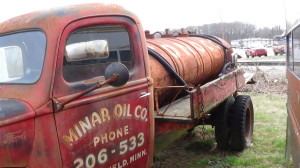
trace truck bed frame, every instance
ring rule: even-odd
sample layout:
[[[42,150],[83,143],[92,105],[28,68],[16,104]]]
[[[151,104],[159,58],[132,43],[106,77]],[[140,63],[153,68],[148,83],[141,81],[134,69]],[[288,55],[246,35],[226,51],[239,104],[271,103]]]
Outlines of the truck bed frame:
[[[163,130],[166,131],[174,131],[175,127],[181,129],[182,127],[187,128],[194,127],[198,125],[206,124],[210,123],[208,119],[214,109],[231,95],[236,96],[238,89],[245,85],[248,78],[249,78],[249,74],[245,74],[242,69],[237,68],[232,71],[220,77],[201,86],[194,87],[189,94],[161,108],[158,107],[158,96],[155,96],[156,107],[155,112],[156,130],[160,130],[157,132],[163,132],[159,128],[163,127],[166,123],[171,124],[187,124],[184,126],[175,126],[170,130]],[[154,94],[160,89],[171,88],[186,88],[183,86],[168,86],[164,87],[154,88]]]

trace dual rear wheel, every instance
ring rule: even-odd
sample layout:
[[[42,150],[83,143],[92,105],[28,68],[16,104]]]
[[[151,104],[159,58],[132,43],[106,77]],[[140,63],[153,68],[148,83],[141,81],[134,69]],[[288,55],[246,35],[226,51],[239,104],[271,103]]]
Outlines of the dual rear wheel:
[[[252,142],[253,131],[254,117],[254,113],[253,106],[251,98],[247,95],[240,95],[235,98],[231,96],[221,104],[219,108],[216,112],[215,119],[215,136],[218,148],[222,150],[242,151],[247,147],[251,146]]]

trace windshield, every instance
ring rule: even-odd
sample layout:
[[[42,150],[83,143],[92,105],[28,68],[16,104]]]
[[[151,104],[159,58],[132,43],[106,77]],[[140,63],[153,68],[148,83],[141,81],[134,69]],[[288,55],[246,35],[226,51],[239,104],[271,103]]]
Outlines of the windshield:
[[[286,45],[286,41],[284,40],[280,41],[279,40],[277,44],[280,45]]]
[[[46,38],[44,33],[39,31],[31,31],[29,32],[24,32],[6,35],[4,36],[0,36],[0,83],[13,83],[26,84],[35,83],[39,79],[43,65],[46,46]]]

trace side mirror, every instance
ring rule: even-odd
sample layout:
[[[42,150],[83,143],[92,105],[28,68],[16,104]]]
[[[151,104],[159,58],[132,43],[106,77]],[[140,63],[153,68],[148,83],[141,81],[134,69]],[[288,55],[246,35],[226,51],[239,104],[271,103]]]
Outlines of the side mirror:
[[[129,72],[127,68],[124,64],[116,62],[111,64],[105,69],[105,73],[104,76],[106,80],[110,78],[115,75],[119,75],[118,76],[117,80],[113,81],[108,84],[114,87],[118,87],[122,86],[126,84],[129,78]]]
[[[74,95],[65,100],[61,102],[55,99],[53,99],[56,105],[55,106],[55,111],[58,111],[64,108],[64,104],[65,105],[77,99],[90,92],[107,84],[112,85],[110,86],[118,87],[122,86],[126,84],[129,78],[129,72],[126,66],[120,63],[111,63],[105,70],[105,74],[104,76],[106,80],[100,83],[101,82],[97,82],[97,85],[94,86],[84,91]]]

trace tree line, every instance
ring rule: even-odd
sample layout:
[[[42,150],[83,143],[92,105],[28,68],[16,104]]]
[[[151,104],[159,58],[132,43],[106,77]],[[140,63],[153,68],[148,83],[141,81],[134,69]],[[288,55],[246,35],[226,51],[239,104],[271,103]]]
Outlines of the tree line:
[[[183,29],[187,32],[199,34],[206,34],[216,36],[223,38],[227,41],[235,40],[239,39],[252,38],[268,38],[272,39],[277,35],[281,35],[284,31],[281,27],[277,25],[272,27],[267,27],[259,28],[253,24],[246,23],[240,22],[233,22],[229,23],[219,23],[207,24],[199,26],[190,26]],[[173,32],[176,31],[181,31],[178,29],[174,29]]]

